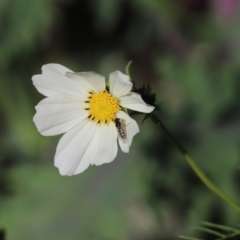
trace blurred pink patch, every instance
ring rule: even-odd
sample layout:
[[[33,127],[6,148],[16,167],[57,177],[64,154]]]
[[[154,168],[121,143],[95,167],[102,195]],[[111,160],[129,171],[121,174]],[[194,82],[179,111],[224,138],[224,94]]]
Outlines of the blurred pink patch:
[[[239,0],[213,0],[213,3],[215,11],[218,17],[222,19],[227,19],[231,20],[232,19],[236,16],[239,11]]]

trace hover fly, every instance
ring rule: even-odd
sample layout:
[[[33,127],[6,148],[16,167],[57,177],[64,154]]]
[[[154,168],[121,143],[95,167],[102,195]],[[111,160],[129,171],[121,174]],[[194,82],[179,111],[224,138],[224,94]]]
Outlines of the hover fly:
[[[124,120],[123,120],[119,118],[115,118],[114,120],[116,128],[117,128],[118,132],[119,135],[121,139],[126,140],[127,138],[126,134],[126,130],[125,125],[126,127]]]

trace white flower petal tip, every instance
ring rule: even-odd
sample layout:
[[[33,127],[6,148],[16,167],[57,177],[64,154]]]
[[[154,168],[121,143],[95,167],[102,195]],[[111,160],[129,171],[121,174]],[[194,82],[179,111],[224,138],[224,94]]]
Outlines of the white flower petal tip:
[[[65,75],[66,72],[71,72],[73,71],[67,68],[62,65],[54,63],[50,63],[52,64],[47,64],[42,66],[42,72],[45,76],[46,75],[51,71],[55,71],[63,75]]]
[[[133,110],[144,113],[151,113],[154,109],[156,107],[147,104],[142,100],[141,95],[140,95],[136,93],[132,92],[126,95],[121,97],[120,100],[120,105],[124,107],[125,108]]]
[[[74,73],[69,69],[59,64],[47,64],[42,67],[42,74],[32,76],[33,83],[39,92],[46,96],[36,107],[36,113],[33,120],[39,132],[45,136],[52,136],[64,133],[58,144],[54,160],[54,165],[58,168],[60,175],[72,176],[83,172],[91,165],[100,165],[105,163],[109,163],[115,159],[118,151],[118,142],[120,147],[123,152],[129,152],[133,137],[139,132],[138,123],[120,109],[126,108],[145,113],[153,111],[154,107],[148,105],[144,102],[139,94],[130,92],[133,85],[128,76],[118,71],[111,73],[109,79],[109,91],[106,87],[105,79],[103,76],[93,72],[88,72]]]
[[[131,91],[133,85],[131,81],[130,80],[129,76],[124,74],[119,71],[114,71],[116,72],[111,73],[109,77],[110,89],[110,93],[116,97],[120,97],[127,94]]]

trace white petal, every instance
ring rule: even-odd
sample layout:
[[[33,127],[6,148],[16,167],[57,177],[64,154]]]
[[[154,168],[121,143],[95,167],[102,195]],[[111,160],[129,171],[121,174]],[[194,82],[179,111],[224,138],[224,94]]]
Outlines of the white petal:
[[[66,73],[66,76],[76,81],[80,81],[84,86],[90,90],[92,90],[96,92],[100,91],[105,89],[105,77],[94,72],[79,72],[77,73]]]
[[[114,71],[116,72],[111,73],[109,78],[110,88],[110,92],[113,96],[118,97],[120,97],[127,94],[131,91],[133,85],[129,78],[129,76],[124,74],[119,71]]]
[[[123,127],[125,128],[126,134],[126,141],[119,136],[118,138],[119,142],[119,144],[123,152],[129,152],[129,147],[131,146],[133,137],[139,132],[139,128],[137,122],[129,116],[129,115],[122,111],[119,111],[116,116],[122,120],[124,120],[125,123]]]
[[[91,144],[90,156],[89,156],[91,164],[100,165],[106,163],[108,163],[114,160],[117,154],[117,149],[118,151],[117,144],[117,133],[115,125],[112,121],[109,125],[102,124],[98,127]]]
[[[137,111],[139,112],[148,113],[152,112],[154,109],[154,107],[145,103],[142,99],[140,95],[136,93],[132,92],[124,96],[120,97],[119,102],[120,105],[125,108]]]
[[[89,146],[92,140],[94,133],[96,130],[96,123],[88,121],[82,121],[82,122],[66,133],[64,135],[60,140],[56,151],[54,163],[57,168],[58,168],[61,175],[67,175],[69,176],[83,172],[90,164],[89,157]]]
[[[37,112],[34,117],[33,120],[39,131],[42,135],[48,136],[57,135],[65,132],[77,125],[83,119],[87,117],[87,112],[84,108],[86,104],[79,101],[77,103],[75,99],[71,99],[60,97],[52,97],[50,98],[46,98],[39,103],[36,107]]]
[[[49,71],[47,70],[50,68],[55,71],[61,73],[59,74],[65,75],[66,72],[71,72],[73,71],[69,69],[63,66],[63,65],[52,63],[53,64],[49,64],[43,65],[42,70],[44,74],[45,76],[45,74],[47,75]]]
[[[39,92],[46,96],[56,96],[71,97],[86,98],[87,94],[87,90],[85,87],[78,83],[65,76],[65,70],[67,71],[71,71],[63,66],[56,64],[47,64],[42,67],[42,74],[40,75],[35,75],[32,77],[33,83]]]

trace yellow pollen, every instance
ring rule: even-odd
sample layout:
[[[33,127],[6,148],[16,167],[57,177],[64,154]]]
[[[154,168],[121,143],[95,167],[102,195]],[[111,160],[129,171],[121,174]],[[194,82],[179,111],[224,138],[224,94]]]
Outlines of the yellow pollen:
[[[88,111],[88,119],[89,119],[98,123],[103,122],[106,124],[111,121],[115,118],[115,114],[120,110],[120,107],[118,103],[118,99],[112,96],[107,90],[104,90],[96,93],[91,92],[90,91],[88,99],[84,102],[89,104],[90,105],[86,108],[84,109]]]

